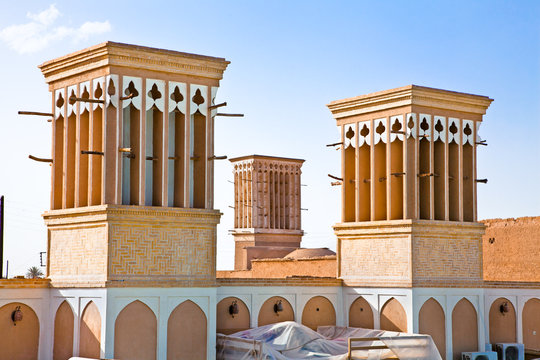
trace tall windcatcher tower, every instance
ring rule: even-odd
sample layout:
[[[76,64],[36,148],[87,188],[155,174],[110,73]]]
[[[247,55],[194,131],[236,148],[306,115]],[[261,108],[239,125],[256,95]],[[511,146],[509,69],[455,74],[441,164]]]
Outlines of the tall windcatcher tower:
[[[233,234],[235,241],[235,270],[245,270],[251,268],[251,260],[259,258],[277,258],[282,257],[300,247],[303,232],[301,228],[301,166],[305,160],[256,155],[235,158],[230,160],[233,165],[234,181],[234,227]]]
[[[484,115],[492,100],[487,97],[411,85],[399,88],[332,102],[328,106],[341,130],[342,162],[342,223],[335,225],[340,256],[339,275],[349,284],[392,286],[467,284],[476,284],[482,280],[481,239],[484,228],[477,220],[476,185],[488,181],[478,178],[476,168],[476,150],[479,145],[486,145],[478,135]]]
[[[217,113],[214,103],[220,80],[229,62],[224,59],[110,42],[106,42],[44,63],[40,67],[52,93],[52,173],[51,210],[44,215],[49,235],[48,274],[54,286],[125,286],[136,285],[151,286],[165,282],[204,286],[215,285],[215,231],[220,215],[213,207],[214,119]]]

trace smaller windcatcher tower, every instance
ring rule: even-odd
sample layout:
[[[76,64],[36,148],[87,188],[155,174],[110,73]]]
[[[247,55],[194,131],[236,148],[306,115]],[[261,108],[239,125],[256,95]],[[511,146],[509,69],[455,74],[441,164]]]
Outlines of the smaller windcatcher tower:
[[[301,228],[301,166],[305,160],[256,155],[252,155],[229,159],[233,165],[234,181],[234,229],[232,233],[235,239],[235,270],[246,270],[251,268],[251,260],[265,258],[280,258],[300,247],[303,232]]]

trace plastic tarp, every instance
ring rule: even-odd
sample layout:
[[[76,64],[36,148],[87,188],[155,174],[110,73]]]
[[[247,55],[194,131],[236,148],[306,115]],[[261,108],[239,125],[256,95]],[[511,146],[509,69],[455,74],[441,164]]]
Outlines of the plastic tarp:
[[[346,360],[348,351],[348,338],[369,338],[378,337],[390,349],[378,350],[357,350],[353,352],[353,359],[381,359],[398,357],[402,360],[424,359],[442,360],[430,336],[424,335],[418,335],[377,330],[329,326],[319,327],[317,332],[295,322],[283,322],[238,332],[228,336],[218,335],[217,344],[217,360],[242,360],[246,359],[267,360],[312,359]],[[360,342],[361,346],[371,345],[375,342]],[[380,340],[377,345],[381,344]]]

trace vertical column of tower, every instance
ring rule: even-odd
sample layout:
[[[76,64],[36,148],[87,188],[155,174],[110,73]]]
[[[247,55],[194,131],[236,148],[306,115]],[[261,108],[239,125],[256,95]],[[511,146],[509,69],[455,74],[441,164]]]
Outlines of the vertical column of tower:
[[[103,194],[103,203],[108,204],[121,204],[121,192],[118,191],[121,185],[120,170],[121,160],[119,151],[121,128],[121,114],[119,104],[119,94],[121,89],[117,75],[107,75],[105,79],[105,88],[104,86],[105,98],[103,122],[104,135],[103,137],[104,145],[103,149],[104,153],[104,164],[103,168],[102,181],[104,189]]]
[[[53,143],[52,152],[53,159],[52,172],[52,178],[51,205],[51,209],[59,209],[63,208],[63,192],[64,186],[63,182],[64,142],[64,133],[65,111],[64,102],[65,104],[65,88],[54,90],[53,101],[53,122],[52,131]]]
[[[388,219],[393,220],[404,219],[404,181],[406,174],[404,164],[404,143],[406,132],[405,130],[404,115],[390,116],[388,126],[390,139],[388,143],[389,155],[388,173],[387,177],[389,183],[388,202]]]
[[[90,115],[91,124],[90,126],[89,151],[103,152],[103,155],[89,155],[89,186],[88,201],[89,205],[99,205],[104,203],[104,186],[105,182],[103,169],[104,165],[104,103],[94,103],[89,105],[91,110]],[[90,84],[90,97],[94,99],[104,101],[105,97],[105,78],[101,77],[93,80]]]

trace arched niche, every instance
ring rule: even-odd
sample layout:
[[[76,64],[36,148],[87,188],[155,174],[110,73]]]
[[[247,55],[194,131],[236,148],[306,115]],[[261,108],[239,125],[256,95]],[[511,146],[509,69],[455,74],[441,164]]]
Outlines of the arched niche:
[[[489,311],[489,335],[490,343],[515,343],[517,338],[516,333],[516,314],[515,309],[511,302],[505,298],[497,298],[492,304]]]
[[[74,323],[74,315],[70,305],[69,305],[67,301],[63,301],[56,312],[54,323],[54,333],[53,356],[53,360],[69,360],[73,355],[73,345]]]
[[[23,303],[13,302],[0,307],[0,360],[11,360],[15,359],[26,360],[35,360],[38,358],[39,338],[39,321],[37,316],[33,309]],[[22,320],[18,321],[14,324],[12,317],[13,312],[18,308],[22,313]]]
[[[187,300],[182,303],[175,308],[168,319],[167,332],[167,360],[174,360],[207,359],[207,319],[203,311],[194,302]]]
[[[522,317],[523,341],[525,348],[533,350],[540,351],[540,299],[534,298],[530,298],[525,304],[523,308]]]
[[[477,312],[469,300],[462,298],[455,306],[452,312],[452,344],[453,360],[461,360],[461,352],[473,352],[479,350],[478,340]]]
[[[442,358],[445,358],[446,354],[446,342],[445,323],[446,323],[444,311],[440,304],[433,298],[429,298],[422,306],[419,313],[419,332],[422,334],[426,334],[431,336]]]
[[[80,325],[79,344],[79,357],[96,358],[100,358],[101,354],[100,344],[101,336],[101,317],[98,309],[96,305],[92,300],[86,306],[82,314]]]
[[[294,311],[291,305],[285,298],[279,296],[275,296],[266,300],[261,307],[259,311],[258,318],[258,326],[262,326],[275,323],[286,321],[294,321]],[[282,311],[274,311],[277,305],[276,309],[279,308],[279,303],[281,303],[281,307]]]
[[[391,298],[384,304],[381,310],[380,317],[380,326],[381,330],[393,331],[400,332],[407,332],[407,318],[405,310],[398,300]]]
[[[361,295],[352,303],[349,309],[349,326],[354,327],[370,329],[374,329],[374,321],[373,312],[371,307],[369,303]]]
[[[334,307],[330,301],[326,297],[322,296],[315,296],[308,301],[304,307],[302,314],[302,324],[316,331],[318,326],[332,325],[336,325],[336,315]]]
[[[228,297],[221,300],[217,305],[217,333],[225,334],[226,335],[245,330],[250,328],[250,316],[249,309],[243,301],[235,297]],[[230,306],[235,302],[238,310],[238,314],[231,314],[229,310]]]
[[[137,299],[125,307],[118,315],[115,322],[114,345],[114,357],[119,359],[140,360],[155,360],[157,348],[157,321],[154,312],[146,305]]]

